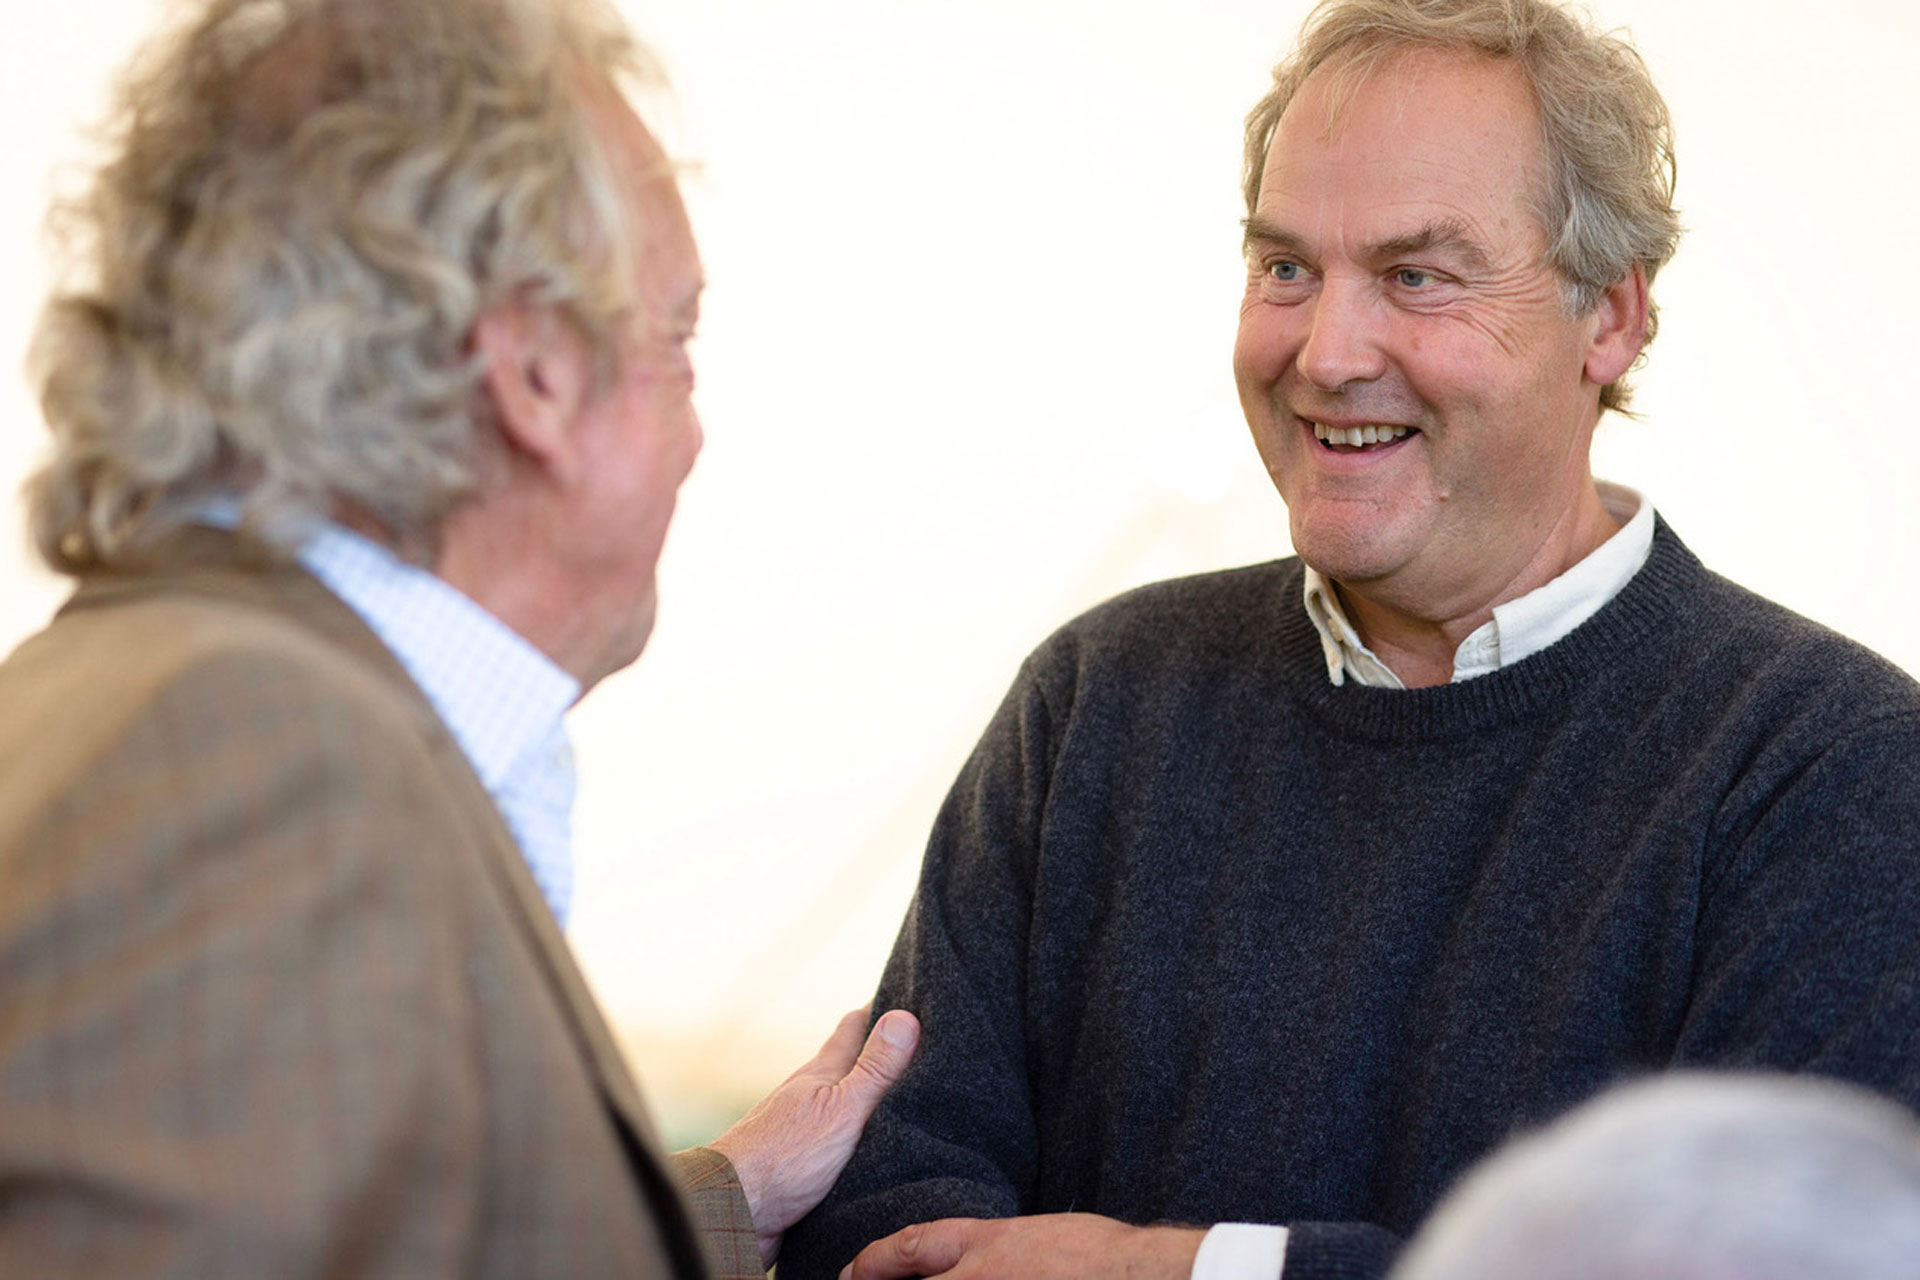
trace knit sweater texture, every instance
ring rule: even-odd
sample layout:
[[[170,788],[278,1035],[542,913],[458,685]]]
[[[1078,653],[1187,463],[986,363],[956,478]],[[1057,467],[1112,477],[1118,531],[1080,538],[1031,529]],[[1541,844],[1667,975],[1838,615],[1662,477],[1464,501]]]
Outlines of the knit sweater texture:
[[[1708,572],[1662,522],[1648,563],[1610,604],[1560,642],[1512,667],[1462,684],[1406,691],[1331,685],[1294,559],[1156,584],[1117,598],[1065,626],[1031,656],[939,813],[916,894],[873,1006],[913,1009],[926,1029],[918,1059],[882,1104],[833,1193],[783,1244],[782,1280],[830,1278],[868,1242],[920,1220],[1081,1210],[1142,1223],[1268,1222],[1291,1226],[1285,1280],[1381,1276],[1399,1245],[1463,1169],[1517,1129],[1540,1123],[1623,1077],[1678,1066],[1819,1072],[1859,1082],[1920,1105],[1920,687],[1895,667],[1851,642]]]

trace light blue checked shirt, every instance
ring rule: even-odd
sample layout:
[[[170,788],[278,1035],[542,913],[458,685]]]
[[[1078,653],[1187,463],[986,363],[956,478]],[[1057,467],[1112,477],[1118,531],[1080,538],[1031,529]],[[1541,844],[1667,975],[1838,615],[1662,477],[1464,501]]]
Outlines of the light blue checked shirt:
[[[405,563],[383,545],[329,523],[301,545],[299,561],[368,624],[420,687],[494,800],[558,922],[566,926],[572,887],[571,816],[575,787],[575,765],[562,716],[581,694],[581,685],[542,652],[465,595],[427,571]]]

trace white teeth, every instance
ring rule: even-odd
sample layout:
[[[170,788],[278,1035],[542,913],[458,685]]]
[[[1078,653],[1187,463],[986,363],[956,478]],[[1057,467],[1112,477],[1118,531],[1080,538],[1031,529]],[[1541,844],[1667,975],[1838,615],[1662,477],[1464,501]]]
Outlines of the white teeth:
[[[1330,427],[1316,421],[1313,425],[1316,438],[1331,444],[1358,447],[1397,440],[1409,434],[1409,428],[1402,426],[1370,424],[1351,428]]]

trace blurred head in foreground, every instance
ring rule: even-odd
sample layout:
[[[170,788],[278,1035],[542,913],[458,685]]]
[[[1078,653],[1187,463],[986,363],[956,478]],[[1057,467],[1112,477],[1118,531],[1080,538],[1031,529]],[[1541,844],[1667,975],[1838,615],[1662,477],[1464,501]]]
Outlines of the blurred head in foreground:
[[[1910,1280],[1920,1277],[1920,1125],[1906,1109],[1853,1086],[1811,1078],[1679,1075],[1624,1087],[1509,1145],[1467,1177],[1441,1205],[1391,1273],[1394,1280]]]

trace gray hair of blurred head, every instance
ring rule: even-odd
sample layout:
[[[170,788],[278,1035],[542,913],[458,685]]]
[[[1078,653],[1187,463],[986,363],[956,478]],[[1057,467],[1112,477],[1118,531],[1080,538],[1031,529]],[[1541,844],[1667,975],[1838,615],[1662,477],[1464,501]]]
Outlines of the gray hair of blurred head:
[[[658,85],[659,71],[602,0],[205,0],[182,14],[127,70],[106,132],[110,157],[51,221],[65,276],[42,315],[29,364],[53,438],[51,457],[26,486],[31,532],[44,559],[64,573],[132,563],[159,537],[214,499],[240,497],[246,526],[287,541],[343,503],[427,560],[445,514],[486,481],[491,417],[470,335],[480,314],[509,300],[552,305],[606,363],[632,303],[634,227],[579,90],[595,77],[621,89]]]
[[[1679,1075],[1633,1084],[1610,1093],[1538,1133],[1514,1142],[1469,1175],[1442,1203],[1393,1270],[1391,1280],[1898,1280],[1920,1280],[1920,1123],[1904,1108],[1858,1088],[1808,1077]]]
[[[1256,206],[1268,149],[1286,109],[1310,75],[1327,66],[1336,105],[1351,98],[1368,76],[1408,50],[1437,49],[1474,53],[1513,64],[1526,75],[1544,130],[1545,173],[1533,200],[1570,314],[1585,314],[1638,264],[1650,282],[1676,250],[1682,229],[1673,202],[1676,173],[1670,115],[1640,56],[1624,38],[1597,32],[1578,16],[1547,0],[1321,0],[1304,23],[1295,51],[1273,71],[1273,86],[1247,117],[1243,191],[1249,215]],[[1602,388],[1601,407],[1624,411],[1631,391],[1623,378]],[[1650,303],[1645,342],[1652,343],[1658,315]]]

